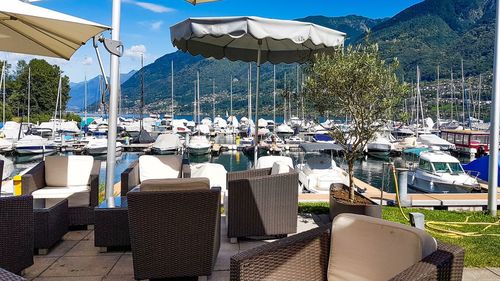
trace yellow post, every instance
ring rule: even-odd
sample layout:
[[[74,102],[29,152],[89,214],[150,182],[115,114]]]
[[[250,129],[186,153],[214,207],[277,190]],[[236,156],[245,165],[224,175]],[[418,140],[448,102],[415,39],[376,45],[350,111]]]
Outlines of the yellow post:
[[[17,175],[13,177],[14,189],[13,191],[15,196],[18,196],[22,194],[21,185],[22,187],[21,180],[22,179],[21,175]]]
[[[236,136],[236,145],[239,145],[240,143],[240,136],[238,136],[240,135]]]

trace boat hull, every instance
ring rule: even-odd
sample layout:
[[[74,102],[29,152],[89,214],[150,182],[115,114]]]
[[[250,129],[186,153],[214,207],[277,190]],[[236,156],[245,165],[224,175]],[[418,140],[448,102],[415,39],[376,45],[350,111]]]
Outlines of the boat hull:
[[[96,155],[102,155],[107,154],[107,147],[98,147],[94,148],[85,148],[86,154],[95,156]],[[124,149],[121,147],[117,147],[116,150],[117,153],[122,151]]]
[[[57,146],[53,145],[49,145],[45,146],[17,146],[15,149],[16,153],[23,155],[34,154],[43,154],[52,153],[56,151],[57,151]]]
[[[178,148],[164,148],[152,147],[151,149],[151,153],[157,155],[165,155],[176,154],[178,152]]]
[[[188,150],[189,154],[194,155],[200,155],[209,154],[211,152],[211,148],[209,147],[188,147]]]

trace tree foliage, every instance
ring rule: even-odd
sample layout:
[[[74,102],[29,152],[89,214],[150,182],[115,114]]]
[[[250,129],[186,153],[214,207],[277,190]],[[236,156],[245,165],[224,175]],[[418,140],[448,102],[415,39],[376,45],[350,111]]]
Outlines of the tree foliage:
[[[331,133],[336,142],[345,148],[345,156],[349,169],[351,201],[354,197],[353,184],[353,168],[355,159],[362,153],[368,142],[374,138],[376,133],[380,130],[382,120],[390,118],[396,105],[401,101],[407,91],[406,85],[401,83],[395,75],[395,71],[398,67],[398,61],[395,59],[389,64],[380,58],[377,44],[364,46],[360,45],[347,47],[330,55],[323,54],[316,57],[310,68],[310,74],[306,82],[306,97],[315,109],[322,115],[327,111],[334,112],[336,116],[348,116],[352,122],[347,130],[339,126],[333,126]]]
[[[6,115],[9,117],[15,116],[20,117],[27,115],[28,103],[28,86],[29,68],[31,71],[30,97],[30,113],[31,121],[48,121],[53,114],[55,110],[59,80],[61,73],[59,66],[50,64],[46,61],[42,59],[33,59],[28,63],[23,60],[19,61],[14,70],[10,69],[6,85],[6,93],[7,97],[6,104]],[[66,108],[66,104],[69,99],[69,78],[66,76],[62,76],[62,102],[63,112]]]

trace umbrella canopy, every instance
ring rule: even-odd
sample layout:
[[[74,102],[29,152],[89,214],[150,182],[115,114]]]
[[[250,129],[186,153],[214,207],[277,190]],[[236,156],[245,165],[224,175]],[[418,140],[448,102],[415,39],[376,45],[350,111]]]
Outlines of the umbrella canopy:
[[[40,7],[17,0],[1,0],[0,11],[0,51],[3,51],[44,56],[62,58],[69,60],[75,51],[92,37],[110,28],[106,26],[82,19]]]
[[[260,42],[261,58],[260,63],[269,62],[274,64],[283,63],[305,62],[311,59],[312,55],[319,52],[330,51],[344,42],[345,33],[310,23],[287,20],[280,20],[255,17],[220,17],[218,18],[190,18],[171,27],[171,40],[174,46],[183,51],[187,51],[194,55],[201,55],[218,59],[226,58],[230,60],[239,60],[248,62],[257,61],[257,53]]]

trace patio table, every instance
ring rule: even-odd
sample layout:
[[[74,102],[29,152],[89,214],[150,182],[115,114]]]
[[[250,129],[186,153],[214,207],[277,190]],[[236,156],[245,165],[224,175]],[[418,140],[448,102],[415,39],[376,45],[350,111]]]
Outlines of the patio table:
[[[68,216],[68,200],[64,198],[53,198],[49,199],[45,198],[37,198],[33,200],[34,224],[34,248],[38,250],[38,254],[43,255],[47,254],[49,249],[53,246],[67,233],[69,225]]]
[[[100,248],[100,252],[107,252],[110,247],[130,247],[129,227],[128,218],[128,204],[126,196],[114,197],[114,206],[109,205],[106,200],[97,207],[95,209],[95,246]]]

